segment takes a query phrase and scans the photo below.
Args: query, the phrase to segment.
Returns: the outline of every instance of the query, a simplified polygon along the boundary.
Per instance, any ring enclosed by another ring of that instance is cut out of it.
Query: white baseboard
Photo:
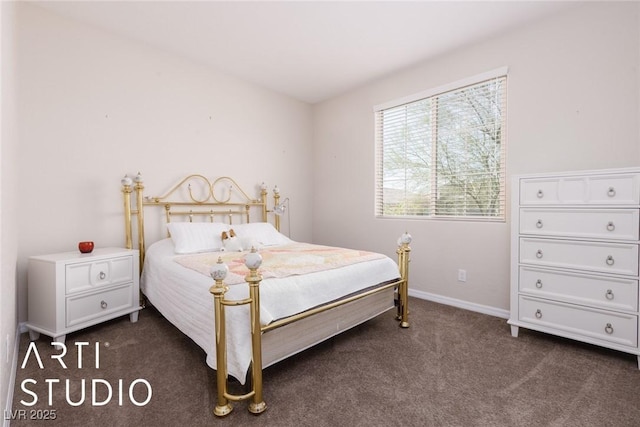
[[[409,296],[431,301],[468,310],[501,318],[508,319],[511,311],[503,309],[472,303],[466,301],[421,291],[409,289]]]
[[[10,427],[10,419],[5,415],[11,413],[13,405],[13,397],[15,386],[19,353],[19,346],[21,334],[28,331],[26,324],[23,322],[17,325],[15,337],[13,355],[11,363],[11,371],[8,385],[7,396],[3,418],[4,420],[3,427]]]

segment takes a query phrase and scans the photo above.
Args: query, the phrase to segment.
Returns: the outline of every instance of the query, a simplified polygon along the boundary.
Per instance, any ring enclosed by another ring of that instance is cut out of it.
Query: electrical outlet
[[[462,282],[466,282],[467,278],[466,270],[462,269],[459,269],[458,272],[458,281]]]

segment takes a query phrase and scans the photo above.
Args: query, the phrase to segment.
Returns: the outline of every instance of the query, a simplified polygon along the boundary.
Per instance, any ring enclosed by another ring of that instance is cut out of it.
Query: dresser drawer
[[[87,322],[94,319],[106,316],[113,313],[133,307],[134,296],[133,283],[128,283],[87,295],[66,297],[66,326],[69,327]]]
[[[589,238],[627,240],[638,240],[640,227],[639,209],[579,209],[523,208],[520,212],[520,234],[547,236]]]
[[[67,294],[120,283],[133,281],[133,265],[134,261],[132,256],[126,256],[102,260],[97,260],[92,262],[68,264],[65,271],[66,275],[65,284]]]
[[[519,290],[530,295],[550,299],[555,299],[567,302],[609,309],[629,311],[638,311],[638,280],[621,278],[615,278],[582,274],[564,271],[547,270],[520,266],[519,271]]]
[[[528,178],[520,180],[520,204],[525,205],[581,204],[605,205],[640,205],[640,174],[634,173],[621,173],[619,174],[611,174],[539,178]]]
[[[533,265],[567,268],[616,274],[638,276],[638,245],[634,244],[599,242],[587,242],[563,240],[525,238],[521,238],[519,258],[521,263]]]
[[[588,188],[587,199],[589,203],[606,205],[609,204],[640,204],[640,174],[618,174],[612,175],[593,176],[588,178]]]
[[[560,179],[556,178],[549,178],[537,179],[524,179],[520,181],[520,203],[524,205],[544,205],[557,204],[561,201],[559,193],[560,183]],[[581,179],[578,184],[582,184]]]
[[[638,347],[638,316],[601,310],[541,299],[519,296],[519,320],[532,324],[594,339],[631,347]]]

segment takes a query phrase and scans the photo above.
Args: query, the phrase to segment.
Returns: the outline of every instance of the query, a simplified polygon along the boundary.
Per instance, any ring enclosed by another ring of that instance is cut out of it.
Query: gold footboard
[[[263,399],[262,364],[262,349],[261,336],[265,332],[368,296],[393,287],[397,290],[397,318],[400,322],[400,327],[409,328],[408,315],[408,287],[409,259],[411,236],[406,233],[399,238],[397,251],[400,279],[368,291],[274,322],[261,328],[260,321],[260,300],[259,287],[262,277],[257,271],[263,260],[254,248],[246,257],[245,264],[251,272],[245,277],[250,289],[249,298],[242,300],[225,300],[225,294],[229,288],[223,283],[229,269],[219,257],[218,262],[211,269],[211,275],[216,283],[210,288],[210,292],[214,297],[216,354],[217,364],[216,368],[217,380],[217,402],[214,410],[214,414],[221,417],[229,414],[234,409],[229,401],[239,401],[251,399],[247,410],[254,414],[259,414],[265,411],[267,406]],[[230,306],[246,305],[250,305],[252,348],[251,379],[252,390],[243,395],[235,395],[228,392],[227,376],[225,307]]]

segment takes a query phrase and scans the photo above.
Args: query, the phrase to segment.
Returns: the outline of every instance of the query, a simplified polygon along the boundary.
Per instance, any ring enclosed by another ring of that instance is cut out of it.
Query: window
[[[438,217],[486,220],[505,220],[506,67],[459,82],[375,107],[376,129],[376,217],[434,218]]]

